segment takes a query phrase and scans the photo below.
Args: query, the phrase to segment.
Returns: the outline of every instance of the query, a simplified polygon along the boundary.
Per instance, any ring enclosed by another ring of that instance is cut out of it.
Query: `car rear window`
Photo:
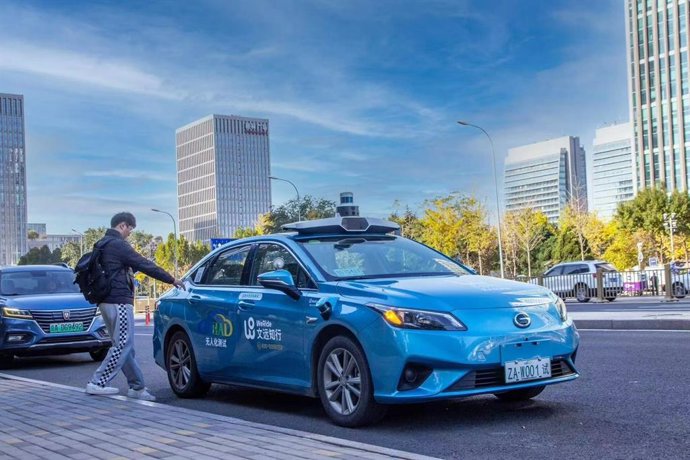
[[[613,266],[609,263],[598,263],[594,265],[598,268],[596,269],[600,268],[605,272],[613,272],[617,271],[614,266]]]

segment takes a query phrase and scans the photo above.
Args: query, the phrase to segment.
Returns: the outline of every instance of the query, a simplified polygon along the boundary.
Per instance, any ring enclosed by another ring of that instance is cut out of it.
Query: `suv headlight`
[[[555,301],[555,304],[558,311],[561,319],[565,322],[567,319],[567,310],[566,305],[563,299],[559,297],[557,297]]]
[[[28,319],[32,319],[32,316],[29,310],[18,309],[13,307],[3,306],[2,309],[2,316],[12,318]]]
[[[379,313],[380,313],[387,323],[395,327],[411,329],[432,330],[466,331],[467,327],[459,320],[449,313],[434,312],[395,307],[372,303],[366,305]]]

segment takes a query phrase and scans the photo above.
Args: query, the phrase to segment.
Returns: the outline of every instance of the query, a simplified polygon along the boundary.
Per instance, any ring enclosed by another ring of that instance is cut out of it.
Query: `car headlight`
[[[11,318],[32,319],[32,316],[29,310],[18,309],[13,307],[3,306],[2,309],[2,316]]]
[[[555,304],[558,311],[561,319],[565,322],[567,319],[567,310],[566,305],[563,299],[559,297],[557,297],[555,301]]]
[[[462,322],[450,314],[438,312],[434,312],[394,307],[378,304],[368,304],[367,306],[380,313],[386,322],[395,327],[411,329],[432,330],[464,331],[468,329]]]

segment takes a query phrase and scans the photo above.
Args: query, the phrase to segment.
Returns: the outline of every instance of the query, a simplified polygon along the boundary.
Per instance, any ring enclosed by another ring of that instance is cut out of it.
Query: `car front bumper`
[[[482,309],[457,316],[468,326],[468,331],[428,331],[394,328],[381,319],[364,331],[361,338],[365,346],[375,390],[375,398],[378,402],[390,404],[411,403],[442,399],[449,399],[480,394],[491,394],[531,387],[566,382],[579,377],[574,362],[579,342],[579,335],[571,319],[563,322],[537,309],[532,309],[533,326],[528,329],[518,329],[511,324],[516,310],[506,309],[498,314],[482,316]],[[551,377],[506,384],[505,368],[506,362],[529,360],[538,358],[551,360]],[[411,370],[421,376],[410,384],[405,381],[406,372]],[[510,327],[501,327],[505,320],[504,316],[510,318]]]
[[[110,347],[111,340],[101,316],[96,316],[85,331],[74,333],[46,333],[34,319],[19,319],[3,317],[0,320],[0,354],[23,356],[33,356],[85,352]]]

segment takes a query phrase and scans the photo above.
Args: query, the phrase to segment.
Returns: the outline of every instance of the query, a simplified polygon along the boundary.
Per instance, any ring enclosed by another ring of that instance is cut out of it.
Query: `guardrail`
[[[595,273],[587,273],[565,274],[546,277],[541,275],[530,279],[526,277],[518,277],[519,281],[545,286],[563,298],[574,298],[579,301],[586,302],[594,298],[601,300],[614,300],[618,297],[662,296],[669,300],[683,298],[690,293],[690,269],[678,269],[666,263],[663,267],[634,271],[605,271],[600,269]]]

